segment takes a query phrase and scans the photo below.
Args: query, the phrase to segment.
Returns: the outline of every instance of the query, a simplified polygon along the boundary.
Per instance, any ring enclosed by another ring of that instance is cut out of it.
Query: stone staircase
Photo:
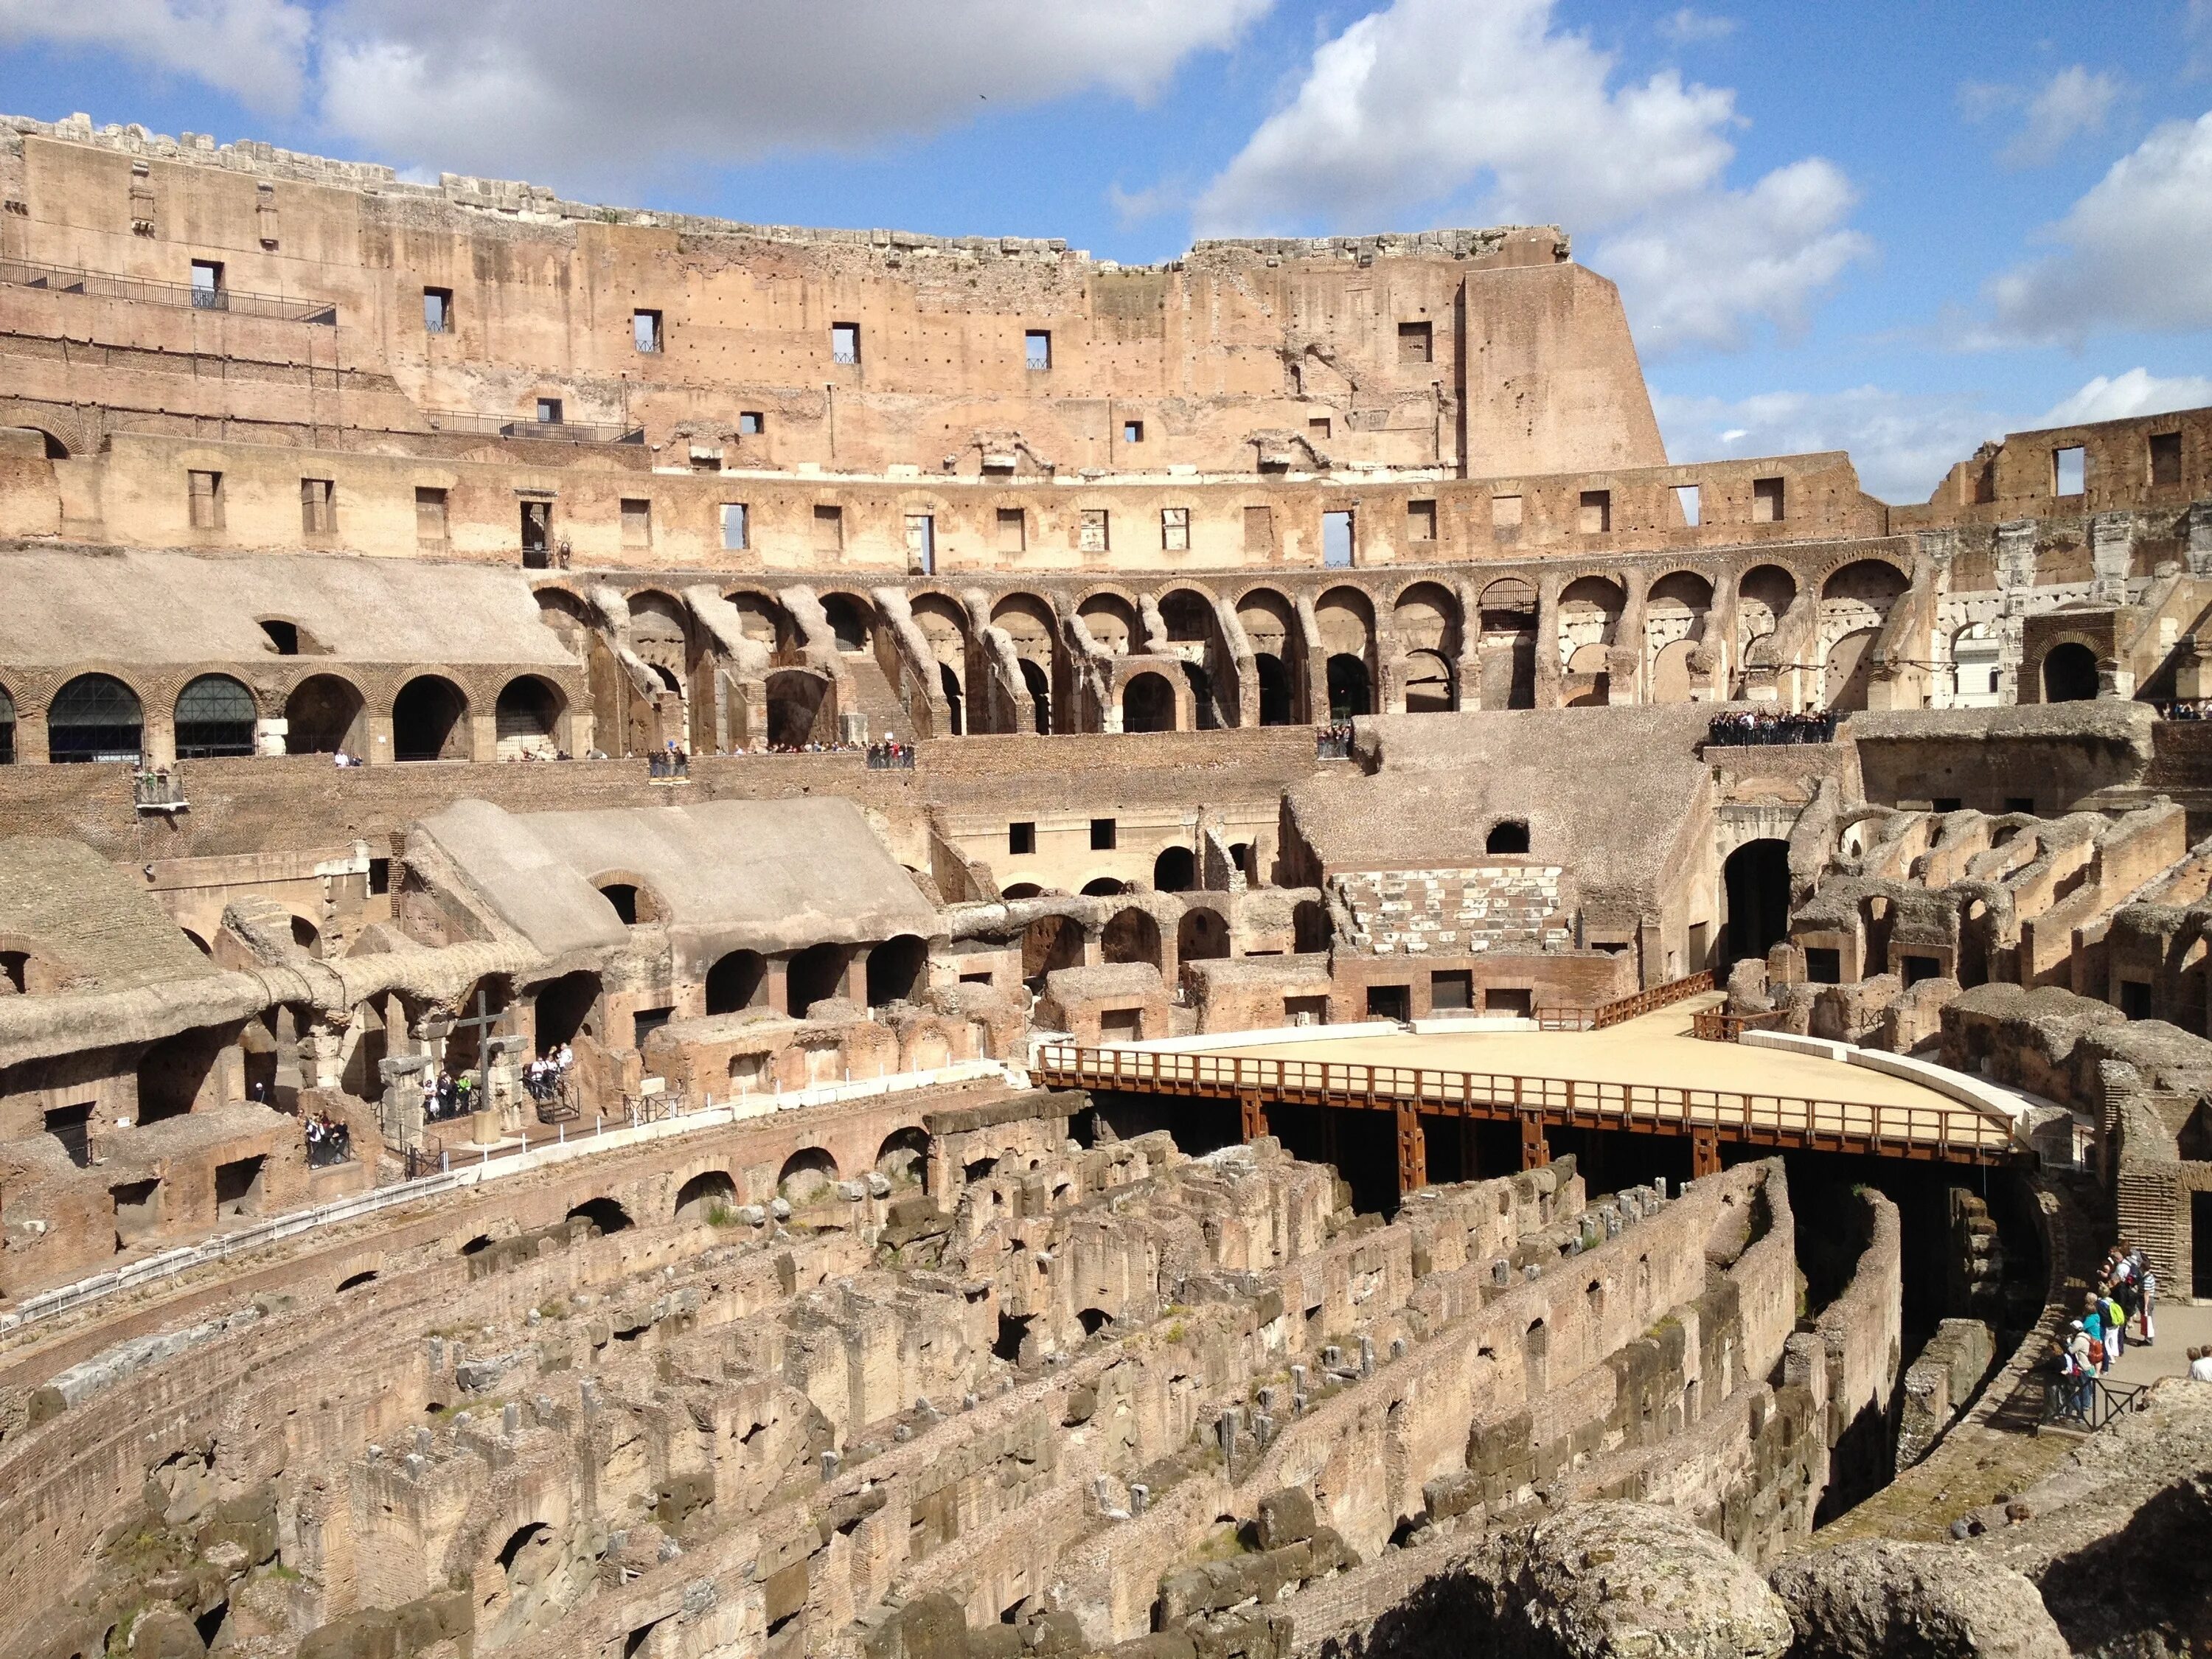
[[[914,737],[914,727],[892,684],[871,652],[841,653],[841,661],[850,678],[852,694],[850,701],[840,712],[844,714],[858,714],[865,717],[870,740],[879,739],[888,732],[909,740]]]
[[[1449,869],[1342,872],[1332,881],[1353,922],[1350,945],[1363,954],[1465,955],[1492,950],[1558,951],[1572,945],[1561,908],[1560,869],[1552,866],[1516,865]]]

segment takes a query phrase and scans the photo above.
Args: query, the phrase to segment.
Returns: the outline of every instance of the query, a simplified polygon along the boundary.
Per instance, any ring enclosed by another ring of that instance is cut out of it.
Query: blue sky
[[[527,178],[574,197],[772,222],[1054,236],[1125,262],[1171,258],[1195,234],[1400,229],[1513,221],[1562,222],[1583,262],[1620,281],[1675,459],[1848,447],[1877,494],[1917,500],[1980,440],[2039,423],[2212,403],[2212,0],[2130,3],[1611,5],[1588,0],[0,0],[0,110],[253,138],[402,167]]]

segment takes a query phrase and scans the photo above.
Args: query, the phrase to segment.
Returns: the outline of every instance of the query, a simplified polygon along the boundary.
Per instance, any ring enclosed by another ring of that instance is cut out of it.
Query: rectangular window
[[[382,858],[372,857],[368,861],[368,894],[372,896],[388,895],[390,891],[391,860],[387,857]]]
[[[1348,511],[1323,514],[1322,518],[1322,546],[1324,568],[1349,568],[1353,563],[1355,539],[1353,514]]]
[[[749,547],[749,515],[747,504],[736,502],[722,503],[720,510],[722,548],[726,550],[746,550]]]
[[[935,556],[933,514],[908,514],[906,519],[906,533],[909,574],[931,575],[935,574]]]
[[[1174,551],[1188,551],[1189,547],[1189,509],[1182,507],[1170,507],[1161,510],[1163,550]]]
[[[1110,817],[1091,819],[1090,832],[1091,850],[1115,850],[1117,844],[1117,832],[1116,819]]]
[[[559,424],[563,422],[563,402],[558,398],[541,397],[536,399],[536,419],[538,423]]]
[[[2081,495],[2085,491],[2086,457],[2083,447],[2074,446],[2053,449],[2053,495],[2062,497]]]
[[[1139,445],[1145,441],[1145,426],[1141,420],[1129,420],[1122,422],[1121,440],[1125,445]]]
[[[312,536],[333,533],[336,529],[335,519],[334,480],[303,477],[301,481],[301,494],[303,533]]]
[[[1522,521],[1522,498],[1517,495],[1493,496],[1491,504],[1493,530],[1517,530]]]
[[[1835,948],[1823,947],[1806,947],[1807,980],[1811,983],[1834,984],[1840,981],[1840,951]]]
[[[426,332],[441,334],[453,332],[454,323],[453,291],[449,289],[425,287],[422,291],[423,320]]]
[[[2129,1020],[2143,1020],[2152,1018],[2152,988],[2148,982],[2124,980],[2119,982],[2119,1008]],[[1906,958],[1908,968],[1915,958]]]
[[[1437,503],[1432,500],[1417,500],[1407,502],[1407,538],[1413,542],[1434,542],[1437,538]]]
[[[444,488],[417,487],[415,492],[418,543],[427,547],[443,547],[448,540],[447,492]]]
[[[740,436],[757,436],[764,433],[764,416],[760,411],[744,411],[738,416],[738,428]]]
[[[860,362],[860,331],[859,325],[848,323],[832,324],[831,338],[833,362],[842,365],[856,365]]]
[[[194,260],[191,262],[191,301],[196,308],[223,309],[227,307],[224,266],[220,261]]]
[[[2153,486],[2178,485],[2182,482],[2182,434],[2178,432],[2151,434],[2148,439],[2149,481]]]
[[[1080,551],[1103,553],[1109,550],[1109,515],[1107,510],[1097,508],[1081,509],[1079,545]]]
[[[625,498],[621,501],[620,508],[623,545],[628,548],[647,548],[652,544],[652,525],[650,499]]]
[[[1247,506],[1243,511],[1243,546],[1247,552],[1271,551],[1274,544],[1272,510],[1268,506]]]
[[[1018,822],[1008,824],[1008,854],[1014,855],[1032,855],[1036,849],[1036,826],[1034,822]]]
[[[1026,538],[1026,517],[1025,509],[1001,507],[996,513],[997,549],[1000,553],[1020,553],[1025,550]]]
[[[1472,970],[1435,970],[1431,975],[1431,1006],[1433,1012],[1442,1013],[1471,1011],[1473,1005]]]
[[[1332,435],[1332,422],[1329,416],[1317,416],[1308,419],[1309,438],[1322,441],[1328,441]]]
[[[1405,1022],[1411,1018],[1410,985],[1401,983],[1395,985],[1370,985],[1366,989],[1366,1012],[1369,1018]]]
[[[633,335],[635,349],[640,353],[659,353],[663,347],[663,314],[659,310],[639,309],[633,312]]]
[[[189,474],[189,505],[191,526],[197,530],[216,530],[224,527],[222,474],[216,471],[191,471]]]
[[[1920,955],[1904,955],[1901,959],[1902,980],[1904,986],[1909,988],[1940,975],[1940,963],[1936,958]]]
[[[526,498],[519,502],[519,533],[524,566],[533,568],[550,568],[552,543],[550,520],[553,501],[546,497]]]
[[[1610,491],[1600,489],[1581,491],[1579,505],[1579,529],[1583,534],[1607,533],[1612,530]]]
[[[1675,486],[1674,492],[1685,524],[1687,527],[1697,527],[1701,523],[1701,490],[1698,485]]]
[[[1432,362],[1432,329],[1430,321],[1405,322],[1398,325],[1398,361],[1402,365],[1426,364]]]
[[[1047,371],[1052,367],[1051,336],[1048,331],[1030,330],[1024,332],[1024,356],[1026,368],[1032,371]]]
[[[843,525],[842,507],[835,505],[817,505],[813,508],[814,546],[819,551],[839,551],[843,548]]]
[[[1785,479],[1776,477],[1753,479],[1753,520],[1754,523],[1782,523],[1786,516]]]

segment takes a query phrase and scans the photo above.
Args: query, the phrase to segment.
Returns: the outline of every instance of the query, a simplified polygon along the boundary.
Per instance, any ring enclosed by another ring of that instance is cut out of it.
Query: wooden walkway
[[[1523,1168],[1548,1161],[1544,1130],[1556,1127],[1689,1137],[1695,1175],[1717,1172],[1723,1143],[1851,1153],[1972,1165],[2001,1163],[2025,1155],[2002,1121],[1962,1104],[1934,1099],[1925,1103],[1875,1103],[1722,1090],[1203,1052],[1170,1053],[1052,1044],[1038,1049],[1032,1078],[1047,1085],[1237,1102],[1246,1139],[1265,1134],[1267,1106],[1285,1103],[1392,1112],[1396,1118],[1400,1190],[1411,1191],[1425,1183],[1423,1115],[1519,1122]]]

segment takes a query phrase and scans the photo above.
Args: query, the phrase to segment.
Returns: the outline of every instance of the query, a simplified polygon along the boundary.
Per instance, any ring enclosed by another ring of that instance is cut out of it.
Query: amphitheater
[[[1616,291],[1552,227],[1200,245],[1165,266],[1121,267],[1053,242],[757,226],[574,204],[525,184],[386,168],[75,118],[0,118],[0,1653],[27,1659],[1427,1659],[1430,1655],[2142,1656],[2212,1651],[2212,1395],[2179,1354],[2212,1334],[2212,410],[2004,436],[1906,507],[1863,493],[1845,453],[1670,463]],[[2045,1358],[2118,1238],[2156,1270],[2166,1340],[2130,1352],[2085,1418],[2052,1421]]]

